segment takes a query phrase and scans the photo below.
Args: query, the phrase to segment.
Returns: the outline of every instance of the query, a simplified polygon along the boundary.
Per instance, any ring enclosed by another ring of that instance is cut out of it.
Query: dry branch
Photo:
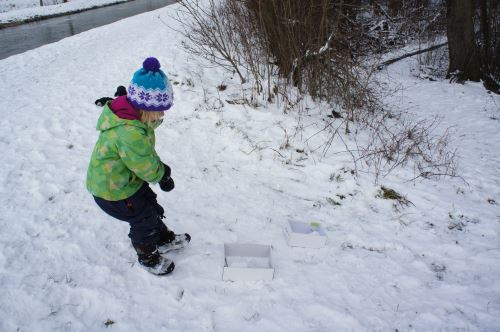
[[[404,59],[410,57],[420,54],[424,53],[429,52],[447,45],[449,43],[445,42],[438,45],[434,45],[430,47],[405,54],[396,58],[385,61],[377,66],[377,69],[380,70],[387,66]]]

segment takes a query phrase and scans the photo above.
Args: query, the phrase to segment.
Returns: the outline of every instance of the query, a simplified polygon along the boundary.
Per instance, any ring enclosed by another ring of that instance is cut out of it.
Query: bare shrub
[[[199,0],[179,0],[181,8],[174,19],[181,23],[183,30],[177,30],[186,37],[182,44],[188,52],[199,56],[233,73],[237,74],[242,84],[250,81],[254,87],[248,101],[249,105],[258,105],[256,100],[259,95],[271,103],[276,93],[274,80],[277,68],[273,63],[262,46],[265,42],[258,27],[259,21],[247,8],[244,2],[235,0],[223,1],[210,0],[203,2]],[[243,99],[248,99],[244,95]]]
[[[322,0],[313,1],[275,0],[246,0],[247,7],[259,21],[258,33],[262,35],[264,43],[260,46],[277,67],[280,80],[278,84],[279,94],[289,99],[291,86],[299,90],[298,100],[302,95],[307,94],[318,100],[339,104],[343,109],[350,110],[364,106],[362,98],[357,97],[363,95],[368,87],[365,83],[364,77],[370,76],[363,72],[365,68],[352,52],[349,39],[355,39],[347,24],[347,8],[342,1]]]
[[[376,179],[387,175],[397,168],[410,164],[414,171],[414,178],[427,178],[445,176],[456,176],[456,151],[449,151],[449,135],[448,130],[441,134],[435,134],[440,121],[437,117],[431,120],[416,120],[407,114],[401,114],[396,117],[392,114],[381,112],[377,115],[373,115],[360,121],[369,136],[369,144],[359,148],[357,161],[362,161],[375,170]]]
[[[406,112],[396,112],[379,103],[377,99],[372,99],[372,111],[356,112],[355,122],[348,119],[334,119],[326,123],[320,131],[306,139],[306,144],[309,139],[323,131],[327,132],[327,139],[312,151],[320,150],[325,157],[329,153],[347,153],[351,156],[356,172],[367,169],[373,171],[375,175],[375,183],[396,169],[402,167],[409,166],[413,169],[414,175],[410,180],[457,176],[457,160],[456,151],[450,150],[449,145],[450,136],[448,129],[443,133],[438,133],[439,118],[417,120],[414,116]],[[353,124],[355,145],[349,144],[342,135],[341,128],[347,128],[349,123]],[[332,151],[332,146],[339,143],[343,146]],[[359,137],[363,143],[359,143]]]
[[[239,47],[239,42],[236,30],[236,23],[233,17],[228,17],[225,13],[224,7],[217,6],[214,0],[209,0],[207,5],[204,5],[197,0],[186,0],[184,1],[179,1],[181,8],[174,19],[181,23],[184,29],[178,30],[185,38],[182,44],[187,51],[203,58],[229,71],[236,73],[240,79],[241,83],[245,83],[246,79],[243,71],[244,67]]]
[[[186,50],[200,56],[238,75],[242,83],[251,82],[254,88],[251,98],[260,96],[270,102],[277,96],[276,101],[282,102],[286,111],[302,111],[306,95],[328,104],[340,112],[341,121],[330,121],[322,130],[330,133],[323,145],[323,154],[327,153],[334,142],[340,140],[352,157],[356,168],[366,165],[374,169],[377,177],[386,175],[396,168],[412,164],[415,171],[415,178],[448,175],[455,176],[455,154],[447,149],[448,134],[436,135],[437,121],[416,121],[408,115],[389,112],[382,105],[378,92],[382,88],[374,77],[379,62],[373,60],[373,51],[401,44],[412,32],[400,17],[419,16],[419,35],[423,35],[438,25],[438,16],[430,22],[425,22],[431,12],[421,7],[405,14],[406,7],[393,8],[375,1],[352,0],[348,1],[334,0],[207,0],[203,6],[199,0],[180,0],[182,10],[176,20],[182,23]],[[354,125],[369,135],[369,144],[352,149],[344,139],[342,132],[349,133]],[[386,29],[393,33],[392,25],[398,28],[394,36],[388,34],[382,38]]]
[[[368,5],[358,7],[359,18],[359,22],[366,36],[362,40],[361,50],[366,50],[367,48],[372,52],[383,52],[406,45],[410,43],[424,43],[439,36],[444,36],[446,29],[446,4],[444,0],[431,1],[427,0],[422,0],[388,1],[378,0],[376,1],[369,1]]]

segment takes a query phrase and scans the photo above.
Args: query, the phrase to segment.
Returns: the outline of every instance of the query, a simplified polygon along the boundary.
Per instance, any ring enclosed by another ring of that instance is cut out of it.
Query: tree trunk
[[[489,16],[488,9],[487,0],[480,0],[480,25],[481,37],[482,41],[483,55],[486,59],[484,60],[488,61],[490,49],[490,31]]]
[[[43,6],[43,0],[40,0],[40,6]]]
[[[392,17],[396,17],[401,9],[402,4],[401,1],[402,0],[388,0],[387,4],[390,14]]]
[[[475,42],[473,19],[474,9],[473,0],[447,0],[447,31],[449,51],[449,61],[448,78],[455,78],[459,81],[471,80],[474,81],[479,81],[481,77],[480,58],[477,46]]]

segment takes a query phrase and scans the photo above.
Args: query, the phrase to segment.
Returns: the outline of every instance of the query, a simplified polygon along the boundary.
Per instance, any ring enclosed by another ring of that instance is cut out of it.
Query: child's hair
[[[161,119],[164,114],[164,111],[147,111],[139,110],[140,120],[142,122],[148,125],[151,125],[154,121],[159,120]]]

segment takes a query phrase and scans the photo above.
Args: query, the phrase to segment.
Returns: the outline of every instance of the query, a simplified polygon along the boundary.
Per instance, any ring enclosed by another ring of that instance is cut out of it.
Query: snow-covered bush
[[[375,30],[371,31],[365,27],[388,13],[377,2],[371,7],[359,1],[315,0],[300,1],[290,0],[227,0],[202,2],[198,0],[182,0],[177,19],[183,25],[184,45],[187,51],[200,56],[238,75],[242,84],[247,83],[254,84],[250,104],[254,104],[259,96],[269,102],[282,102],[286,111],[300,111],[304,109],[304,100],[310,97],[317,102],[327,105],[325,111],[338,110],[336,119],[341,124],[333,126],[326,126],[324,130],[331,134],[322,147],[325,155],[337,137],[343,142],[341,127],[345,133],[367,134],[369,143],[352,149],[344,143],[356,166],[368,166],[376,172],[377,176],[386,174],[398,167],[411,163],[416,171],[415,177],[427,177],[435,175],[455,175],[454,153],[447,149],[447,135],[435,135],[435,121],[414,120],[407,114],[393,110],[382,104],[380,96],[384,92],[376,77],[379,63],[373,53],[382,49],[381,44],[394,47],[394,38],[380,40],[377,51],[371,46]],[[375,16],[375,7],[382,10]],[[403,33],[397,31],[398,38]],[[384,27],[388,24],[375,24]],[[422,31],[428,29],[430,22]]]

